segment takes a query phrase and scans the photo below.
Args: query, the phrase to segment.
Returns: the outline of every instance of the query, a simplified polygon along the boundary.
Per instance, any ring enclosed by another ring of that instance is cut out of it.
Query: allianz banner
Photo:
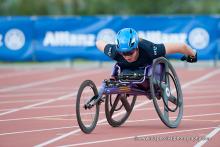
[[[184,42],[188,43],[191,47],[197,50],[199,54],[199,59],[211,59],[215,58],[218,51],[218,43],[220,36],[220,19],[216,16],[83,16],[73,17],[37,17],[33,19],[29,18],[15,18],[13,17],[9,20],[4,18],[0,18],[1,23],[4,27],[0,27],[0,60],[16,61],[19,60],[34,60],[41,61],[58,60],[82,58],[92,60],[110,60],[94,46],[97,39],[102,39],[109,43],[114,43],[114,39],[116,32],[125,27],[131,27],[137,30],[140,37],[144,38],[156,43],[162,43],[171,42],[175,43]],[[170,55],[171,58],[179,58],[180,54],[176,54],[174,55]],[[10,33],[11,29],[13,33]]]
[[[0,17],[0,60],[3,61],[17,61],[32,60],[33,58],[33,47],[32,49],[33,41],[33,29],[34,31],[33,25],[33,21],[28,17]]]

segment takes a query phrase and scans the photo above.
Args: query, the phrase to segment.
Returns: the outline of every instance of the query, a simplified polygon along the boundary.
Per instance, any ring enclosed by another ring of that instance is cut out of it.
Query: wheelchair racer
[[[137,33],[134,29],[130,28],[122,28],[117,34],[115,40],[116,44],[108,44],[102,40],[97,40],[96,45],[99,50],[103,52],[112,59],[116,61],[118,65],[122,68],[129,69],[141,67],[148,65],[152,65],[153,59],[160,57],[165,57],[166,54],[179,53],[183,54],[183,56],[180,60],[185,60],[192,63],[197,61],[197,53],[195,49],[194,51],[191,47],[184,43],[170,43],[156,44],[147,40],[140,38],[139,38]]]

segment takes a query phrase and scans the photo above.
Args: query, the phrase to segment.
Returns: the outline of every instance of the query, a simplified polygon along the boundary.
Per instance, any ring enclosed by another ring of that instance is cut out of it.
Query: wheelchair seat
[[[143,83],[145,81],[147,74],[147,67],[149,66],[144,67],[141,67],[133,69],[123,69],[119,67],[121,66],[118,66],[118,76],[119,82],[124,83]]]

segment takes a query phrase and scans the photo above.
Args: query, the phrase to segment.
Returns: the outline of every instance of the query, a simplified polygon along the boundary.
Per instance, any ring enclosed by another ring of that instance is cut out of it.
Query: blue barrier
[[[92,60],[111,60],[98,50],[95,48],[95,41],[98,39],[102,39],[110,43],[114,43],[114,37],[117,31],[124,27],[131,27],[137,30],[140,36],[141,37],[157,43],[174,42],[185,42],[194,48],[199,52],[199,59],[204,59],[204,60],[216,58],[216,53],[218,53],[218,44],[220,36],[220,20],[218,16],[81,16],[75,17],[0,17],[0,21],[1,25],[0,30],[0,60],[5,61],[45,61],[58,60],[82,58]],[[168,55],[171,58],[179,58],[179,54]]]

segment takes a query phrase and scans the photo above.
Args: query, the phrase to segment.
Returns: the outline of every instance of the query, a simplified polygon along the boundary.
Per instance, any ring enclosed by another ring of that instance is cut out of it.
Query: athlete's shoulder
[[[150,45],[154,44],[154,43],[148,40],[141,38],[138,39],[140,40],[139,43],[141,45]]]
[[[104,49],[104,53],[108,56],[114,59],[117,54],[116,45],[114,44],[107,44]]]
[[[154,43],[150,41],[140,38],[140,40],[138,46],[140,48],[146,50],[153,47]]]

